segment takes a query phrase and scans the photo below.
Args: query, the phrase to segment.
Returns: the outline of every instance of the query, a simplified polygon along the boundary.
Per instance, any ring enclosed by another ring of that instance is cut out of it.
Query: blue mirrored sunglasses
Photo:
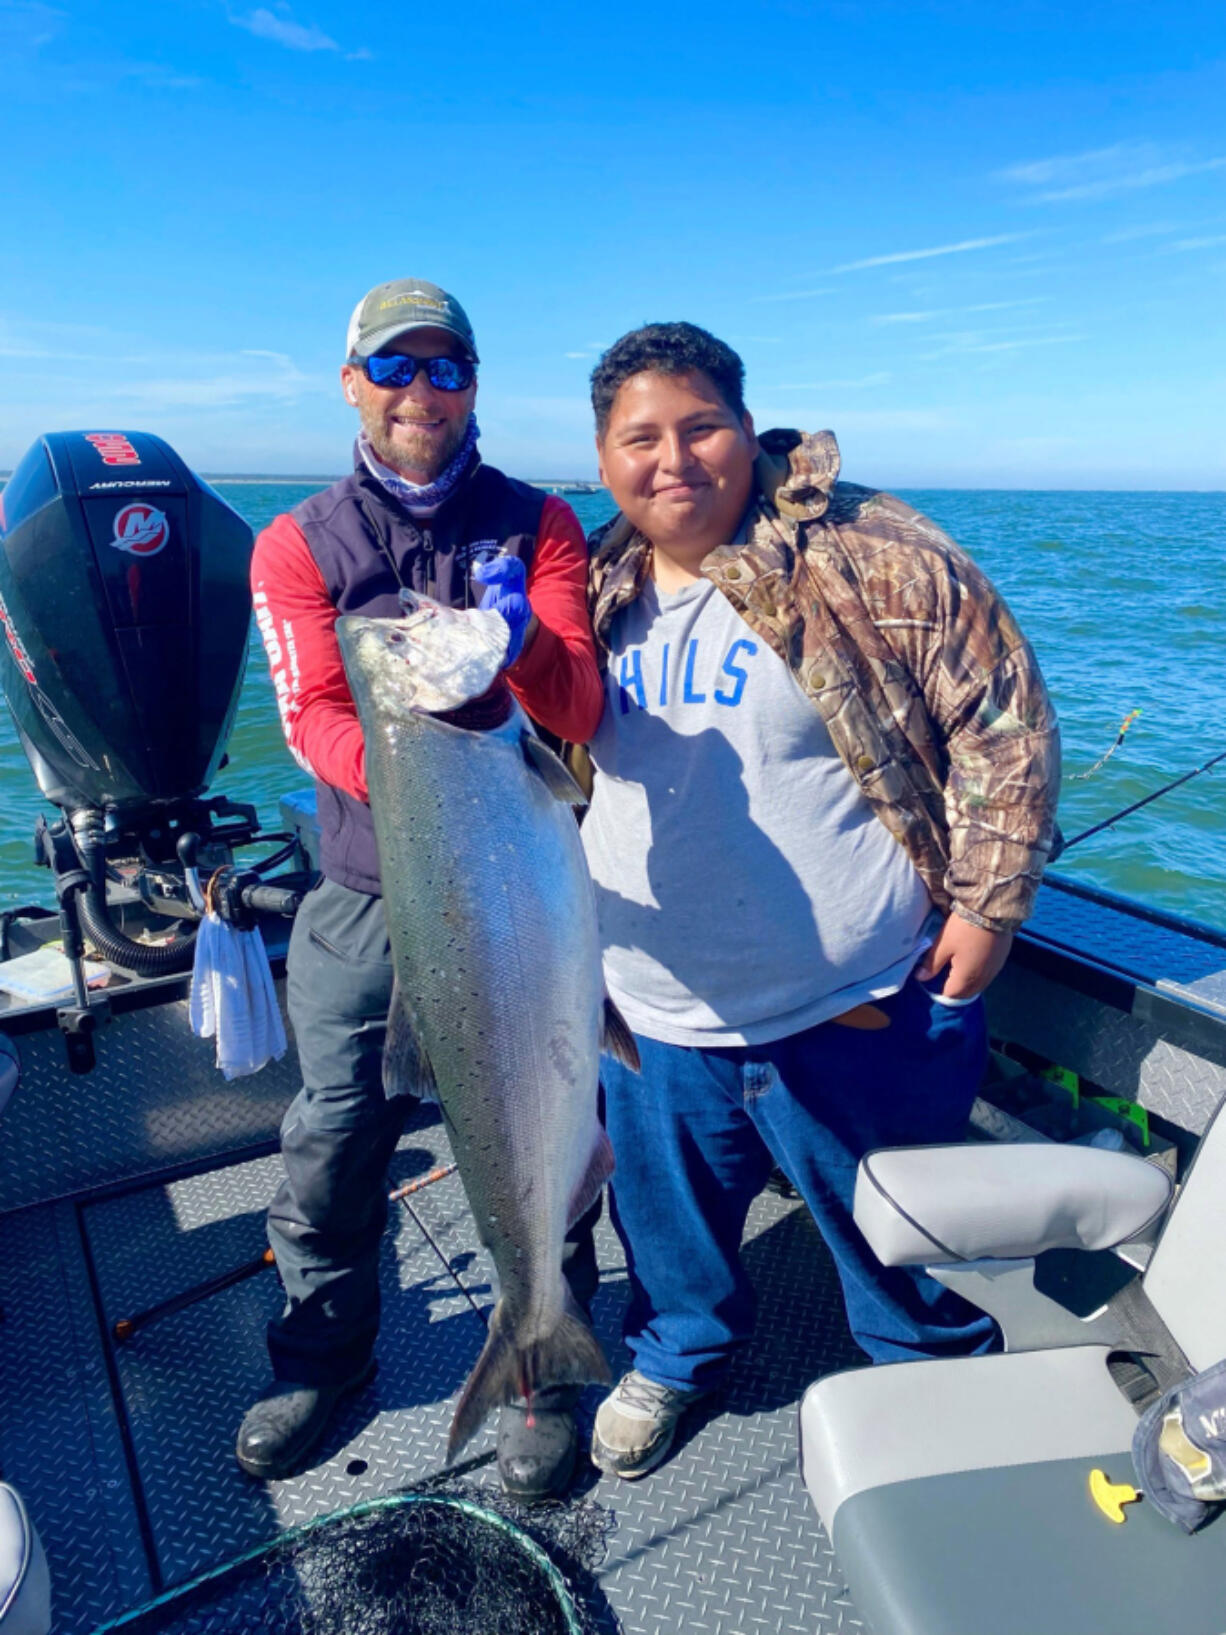
[[[471,360],[444,356],[425,358],[399,354],[389,355],[375,354],[365,358],[350,357],[349,363],[362,369],[370,381],[377,386],[399,389],[409,386],[423,367],[431,386],[441,391],[456,392],[469,388],[475,377],[475,368]]]

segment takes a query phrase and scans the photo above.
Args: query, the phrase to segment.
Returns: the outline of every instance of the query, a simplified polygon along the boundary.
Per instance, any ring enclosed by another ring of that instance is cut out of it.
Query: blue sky
[[[586,378],[599,349],[639,322],[684,316],[712,328],[743,352],[757,422],[834,428],[849,478],[885,486],[1226,487],[1226,6],[1214,4],[849,3],[553,4],[344,5],[331,0],[79,4],[0,0],[0,130],[5,158],[0,266],[0,467],[8,466],[40,431],[70,427],[157,430],[203,471],[334,473],[346,468],[353,421],[335,382],[348,313],[368,286],[407,273],[435,279],[459,295],[475,324],[483,362],[479,408],[487,457],[522,476],[593,474]]]

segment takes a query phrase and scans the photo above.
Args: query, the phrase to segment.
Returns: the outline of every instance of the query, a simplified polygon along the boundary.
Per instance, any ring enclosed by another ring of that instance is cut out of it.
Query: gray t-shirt
[[[932,903],[907,854],[879,822],[839,757],[820,716],[784,663],[706,580],[663,595],[649,579],[638,599],[613,619],[604,716],[590,749],[599,776],[581,834],[596,887],[607,985],[633,1030],[660,1041],[689,1045],[756,1044],[787,1036],[900,988],[930,937]]]

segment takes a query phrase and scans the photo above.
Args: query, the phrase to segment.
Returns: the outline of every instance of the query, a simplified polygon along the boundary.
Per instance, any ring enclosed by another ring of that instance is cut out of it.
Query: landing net
[[[592,1504],[573,1506],[532,1524],[535,1538],[505,1512],[456,1494],[406,1493],[368,1502],[302,1526],[100,1627],[93,1635],[215,1635],[222,1630],[267,1631],[271,1635],[616,1635],[618,1625],[581,1558],[603,1554],[604,1513]]]

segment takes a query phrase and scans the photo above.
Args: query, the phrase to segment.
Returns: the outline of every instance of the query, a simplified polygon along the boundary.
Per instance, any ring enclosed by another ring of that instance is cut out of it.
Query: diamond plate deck
[[[1026,928],[1044,938],[1124,970],[1149,983],[1167,982],[1182,985],[1195,993],[1201,983],[1213,986],[1226,967],[1226,948],[1182,932],[1169,925],[1152,922],[1124,909],[1087,899],[1057,885],[1044,884]]]
[[[1132,1099],[1192,1134],[1200,1134],[1226,1093],[1226,1046],[1215,1046],[1202,1056],[1169,1039],[1146,1020],[1071,989],[1056,978],[1011,961],[987,995],[990,1028],[996,1037],[1023,1045],[1072,1070],[1113,1094]],[[1044,885],[1025,934],[1109,966],[1132,980],[1217,1007],[1226,951],[1214,943],[1147,920],[1127,909],[1085,899],[1065,889]]]
[[[294,1049],[250,1078],[227,1083],[214,1067],[213,1045],[192,1035],[185,1000],[124,1013],[97,1035],[97,1068],[80,1078],[67,1072],[63,1039],[55,1026],[15,1037],[22,1068],[20,1086],[5,1110],[0,1155],[0,1213],[214,1156],[275,1138],[285,1106],[300,1086]]]
[[[281,1299],[276,1277],[268,1272],[144,1330],[115,1354],[162,1569],[168,1582],[178,1582],[263,1540],[274,1530],[402,1485],[441,1466],[450,1418],[449,1398],[481,1343],[480,1325],[408,1219],[385,1240],[382,1273],[388,1316],[379,1351],[381,1370],[376,1382],[343,1409],[318,1465],[299,1479],[265,1486],[245,1479],[232,1458],[237,1422],[269,1377],[263,1329]],[[85,1210],[108,1324],[212,1273],[252,1259],[263,1248],[263,1215],[280,1176],[279,1160],[268,1159],[107,1201]],[[449,1214],[465,1208],[458,1186],[450,1199],[434,1202],[441,1239],[448,1236]],[[400,1156],[399,1167],[415,1174],[427,1160],[417,1147]]]
[[[599,1583],[627,1635],[740,1635],[861,1629],[796,1470],[796,1401],[812,1377],[859,1359],[846,1328],[832,1264],[804,1208],[767,1193],[753,1206],[744,1255],[765,1313],[786,1311],[786,1323],[762,1322],[756,1342],[739,1359],[725,1397],[690,1415],[675,1457],[642,1483],[619,1483],[590,1470],[578,1486],[614,1512],[616,1523]],[[480,1348],[482,1327],[412,1220],[398,1209],[384,1243],[382,1273],[385,1307],[377,1379],[341,1412],[315,1468],[292,1480],[264,1485],[248,1481],[233,1464],[232,1447],[238,1420],[267,1377],[262,1325],[280,1300],[276,1277],[268,1272],[150,1326],[113,1354],[162,1581],[177,1583],[298,1522],[420,1480],[441,1469],[454,1398]],[[42,1255],[35,1268],[45,1304],[22,1314],[23,1334],[44,1331],[62,1286],[53,1216],[84,1221],[106,1325],[260,1252],[264,1211],[279,1176],[279,1159],[251,1162],[80,1206],[62,1205],[14,1216],[0,1226],[24,1233]],[[13,1467],[47,1540],[56,1581],[58,1630],[73,1635],[149,1592],[132,1504],[77,1505],[93,1457],[86,1438],[52,1472],[24,1454]],[[413,1199],[424,1224],[480,1304],[489,1302],[490,1266],[476,1239],[458,1179],[451,1177]],[[620,1245],[606,1220],[597,1235],[603,1277],[594,1318],[615,1367],[626,1360],[618,1339],[626,1285]],[[52,1390],[38,1417],[57,1420],[67,1405],[28,1347],[6,1351],[9,1392]],[[440,1126],[424,1122],[407,1134],[393,1166],[393,1178],[415,1175],[447,1157]],[[98,1353],[91,1377],[100,1380],[99,1323],[79,1299],[64,1330],[67,1353],[89,1334]],[[100,1537],[86,1548],[60,1521],[82,1508]],[[492,1448],[492,1421],[468,1454]],[[109,1467],[122,1497],[117,1437]],[[488,1467],[476,1479],[497,1481]]]
[[[1027,1046],[1114,1094],[1134,1100],[1189,1132],[1201,1134],[1226,1092],[1226,1069],[1166,1040],[1142,1020],[1080,994],[1039,973],[1015,965],[1009,967],[988,994],[989,1025],[994,1036]]]
[[[280,1295],[268,1272],[143,1330],[128,1347],[107,1352],[102,1327],[253,1257],[263,1248],[263,1214],[280,1174],[277,1158],[235,1163],[156,1185],[139,1177],[232,1153],[272,1135],[297,1078],[293,1057],[253,1079],[226,1086],[176,1004],[122,1016],[100,1039],[98,1073],[76,1080],[64,1071],[62,1042],[53,1030],[20,1038],[25,1075],[0,1131],[0,1468],[23,1489],[48,1548],[56,1583],[56,1632],[83,1635],[101,1620],[298,1522],[423,1479],[441,1468],[454,1397],[480,1349],[482,1327],[412,1220],[397,1210],[383,1246],[384,1317],[377,1380],[344,1407],[312,1471],[266,1487],[243,1478],[231,1454],[238,1419],[268,1377],[262,1330]],[[863,1630],[796,1471],[796,1400],[818,1374],[856,1363],[831,1262],[804,1208],[767,1194],[754,1203],[744,1252],[763,1313],[756,1341],[739,1356],[725,1396],[688,1416],[674,1457],[639,1484],[618,1483],[589,1470],[579,1484],[616,1517],[599,1583],[627,1635],[736,1635]],[[992,997],[997,1029],[1196,1130],[1226,1093],[1223,1070],[1170,1045],[1142,1023],[1029,970],[1012,967]],[[1142,976],[1193,983],[1209,976],[1202,944],[1190,949],[1121,945],[1123,933],[1145,937],[1143,922],[1082,902],[1059,936]],[[424,1224],[480,1304],[489,1301],[490,1267],[476,1239],[458,1180],[452,1177],[413,1199]],[[626,1281],[620,1245],[606,1220],[597,1234],[602,1276],[594,1317],[615,1368],[626,1362],[618,1338]],[[425,1117],[409,1130],[393,1165],[393,1180],[420,1173],[447,1157],[439,1126]],[[138,1177],[123,1195],[21,1207],[127,1178]],[[489,1453],[492,1424],[469,1452]]]
[[[56,1635],[72,1635],[148,1597],[151,1589],[74,1208],[55,1205],[0,1221],[0,1472],[24,1494],[55,1572]]]

